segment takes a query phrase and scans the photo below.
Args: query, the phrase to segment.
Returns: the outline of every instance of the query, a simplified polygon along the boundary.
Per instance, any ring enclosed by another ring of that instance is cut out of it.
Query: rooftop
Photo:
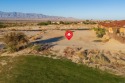
[[[109,23],[105,22],[100,22],[99,25],[101,25],[105,27],[125,27],[125,20],[120,20],[122,21],[117,21],[107,22]]]

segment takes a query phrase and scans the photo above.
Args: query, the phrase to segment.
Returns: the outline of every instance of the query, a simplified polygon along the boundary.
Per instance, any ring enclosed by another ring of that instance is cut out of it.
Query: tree
[[[103,28],[101,28],[97,27],[99,28],[94,28],[94,32],[95,30],[96,32],[97,37],[101,38],[106,34],[106,30]]]
[[[58,22],[61,24],[64,24],[64,22],[62,21]]]
[[[52,22],[51,21],[47,21],[47,24],[51,24]]]

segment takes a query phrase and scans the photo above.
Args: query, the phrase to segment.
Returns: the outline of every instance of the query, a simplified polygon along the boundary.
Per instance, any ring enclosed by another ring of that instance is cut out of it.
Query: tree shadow
[[[56,37],[44,40],[38,40],[34,42],[31,43],[33,44],[42,44],[49,43],[53,43],[61,40],[64,39],[64,36],[59,36],[61,37]]]

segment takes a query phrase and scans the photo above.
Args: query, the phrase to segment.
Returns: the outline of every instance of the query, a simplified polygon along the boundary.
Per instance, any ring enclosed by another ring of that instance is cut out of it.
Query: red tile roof
[[[107,23],[103,22],[99,23],[99,25],[101,25],[105,27],[125,27],[125,20],[120,20],[122,21],[115,21]]]

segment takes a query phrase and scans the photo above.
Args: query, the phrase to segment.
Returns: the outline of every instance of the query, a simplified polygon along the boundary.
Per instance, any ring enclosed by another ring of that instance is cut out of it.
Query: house
[[[123,35],[124,34],[125,36],[125,20],[121,21],[114,21],[106,23],[103,22],[99,23],[99,27],[101,28],[105,28],[108,32],[114,34],[112,33],[117,34],[122,34]]]
[[[125,20],[121,20],[123,21],[114,21],[106,23],[104,22],[100,22],[98,26],[98,27],[103,28],[105,28],[107,30],[106,34],[107,32],[106,36],[107,35],[111,38],[113,38],[121,42],[121,43],[125,43]]]

